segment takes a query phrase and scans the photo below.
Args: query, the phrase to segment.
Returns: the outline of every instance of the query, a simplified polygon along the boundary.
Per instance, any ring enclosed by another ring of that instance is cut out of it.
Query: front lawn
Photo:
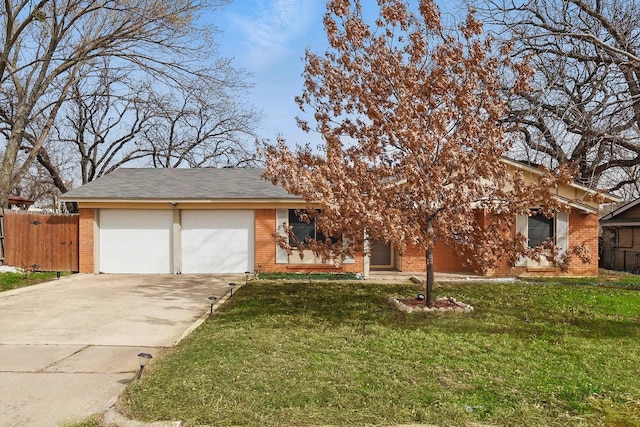
[[[30,272],[26,271],[24,272],[4,272],[0,273],[0,292],[36,284],[52,280],[56,278],[56,272]]]
[[[521,280],[531,284],[544,284],[548,283],[557,284],[594,285],[594,286],[617,287],[640,290],[640,275],[636,274],[606,270],[601,270],[598,277],[574,277],[576,278],[566,277],[554,278],[550,277],[542,278],[543,277],[525,278]]]
[[[640,425],[640,295],[636,290],[571,285],[504,283],[448,283],[437,286],[437,296],[451,296],[476,307],[473,314],[428,315],[399,313],[388,301],[389,296],[414,296],[420,289],[410,284],[355,282],[250,282],[192,335],[164,357],[149,365],[142,380],[131,384],[119,403],[130,416],[142,420],[183,420],[188,425],[228,426],[387,425],[418,423],[442,425],[519,425],[540,426],[591,425]]]

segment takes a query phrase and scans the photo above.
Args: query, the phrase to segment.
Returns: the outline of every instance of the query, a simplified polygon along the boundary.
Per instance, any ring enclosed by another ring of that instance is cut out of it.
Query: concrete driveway
[[[229,291],[228,282],[244,283],[244,277],[203,275],[76,275],[39,285],[0,293],[0,426],[57,426],[105,410],[138,372],[138,352],[150,353],[155,357],[162,349],[174,346],[196,321],[208,314],[210,307],[207,298],[213,295],[221,298]]]

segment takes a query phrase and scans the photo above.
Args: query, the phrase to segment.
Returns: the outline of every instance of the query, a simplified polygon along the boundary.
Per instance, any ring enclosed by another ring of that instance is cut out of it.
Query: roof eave
[[[170,198],[155,199],[121,198],[67,198],[61,197],[60,200],[64,202],[91,203],[120,203],[124,204],[135,203],[147,203],[151,204],[166,203],[170,204],[177,203],[201,204],[224,203],[262,203],[267,204],[271,203],[294,202],[301,202],[305,199],[292,197],[290,198],[238,198],[214,199],[192,199]]]
[[[556,195],[555,197],[565,203],[572,208],[574,208],[582,211],[586,213],[595,214],[597,214],[598,210],[598,208],[582,203],[572,200],[566,198],[561,196]]]
[[[573,188],[578,189],[592,195],[600,194],[607,202],[613,202],[617,203],[623,200],[619,197],[609,193],[606,193],[595,190],[574,182],[567,184]],[[516,168],[530,172],[540,176],[544,175],[544,173],[538,169],[506,158],[502,158],[501,161],[506,164],[510,165]]]
[[[606,215],[601,218],[601,220],[608,220],[612,219],[618,215],[634,207],[640,203],[640,198],[637,199],[626,204],[618,208]]]
[[[626,227],[624,226],[633,227],[640,227],[640,221],[627,221],[629,222],[610,220],[600,220],[600,225],[604,227]]]

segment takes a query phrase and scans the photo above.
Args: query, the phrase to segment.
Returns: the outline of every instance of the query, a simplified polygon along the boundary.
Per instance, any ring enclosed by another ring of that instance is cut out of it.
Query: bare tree
[[[506,0],[470,1],[479,11],[480,16],[498,32],[500,37],[513,46],[514,57],[527,58],[536,70],[533,91],[509,93],[510,116],[506,120],[513,125],[511,129],[521,135],[518,155],[551,168],[561,164],[574,164],[578,169],[578,180],[588,187],[597,188],[602,186],[625,195],[638,197],[637,183],[640,178],[640,45],[640,3],[634,0],[530,0],[524,1]]]
[[[248,87],[244,74],[230,66],[229,60],[218,60],[207,75],[191,79],[184,78],[173,82],[171,87],[133,79],[129,75],[110,66],[106,58],[102,66],[92,78],[82,79],[72,87],[70,98],[61,109],[48,142],[42,147],[37,159],[51,174],[62,193],[68,190],[57,176],[60,165],[51,162],[47,152],[65,150],[72,151],[71,157],[81,170],[75,172],[84,184],[125,165],[151,165],[155,167],[177,167],[181,166],[200,167],[215,164],[251,164],[256,155],[247,147],[255,138],[251,131],[259,118],[259,114],[243,102],[242,92]]]
[[[40,207],[53,210],[57,209],[57,197],[60,193],[55,186],[49,173],[41,166],[37,163],[34,163],[19,184],[14,190],[14,194],[32,200],[38,200]]]
[[[207,59],[211,40],[209,29],[196,26],[198,14],[216,7],[225,0],[178,0],[170,2],[155,0],[130,1],[126,0],[7,0],[1,5],[0,20],[4,29],[0,54],[0,130],[5,140],[5,149],[0,168],[0,203],[6,205],[8,194],[22,179],[38,156],[54,125],[62,106],[72,97],[74,85],[99,70],[102,59],[110,58],[113,65],[131,74],[144,73],[166,82],[188,75],[207,75],[208,71],[203,61]],[[26,148],[25,140],[29,147],[24,156],[19,156],[20,150]]]
[[[327,260],[338,261],[366,248],[371,239],[391,244],[402,253],[408,247],[421,249],[425,255],[427,305],[434,304],[434,246],[440,241],[473,250],[475,261],[483,269],[489,269],[502,259],[516,260],[522,254],[531,254],[523,235],[515,236],[513,225],[515,214],[529,214],[530,206],[544,206],[545,212],[566,207],[552,197],[558,177],[548,175],[541,183],[526,184],[519,173],[508,174],[501,157],[511,147],[499,123],[506,113],[500,90],[500,67],[509,65],[508,58],[492,56],[490,44],[480,38],[482,27],[471,15],[461,27],[459,35],[448,33],[441,25],[439,12],[433,1],[421,0],[416,14],[403,1],[379,0],[379,16],[371,26],[363,19],[360,1],[331,0],[324,21],[330,49],[323,57],[307,51],[305,73],[305,88],[298,100],[301,108],[312,111],[325,144],[321,153],[316,153],[308,146],[291,151],[282,140],[275,146],[266,146],[267,162],[266,177],[309,202],[310,208],[300,214],[303,219],[316,221],[322,235],[296,246],[310,248]],[[483,209],[492,212],[490,223],[482,233],[475,220],[475,212]],[[516,63],[512,69],[516,75],[527,76],[527,67]],[[292,250],[288,239],[279,238],[280,246]],[[322,207],[321,212],[313,209],[314,201]],[[301,122],[303,129],[309,129],[309,123]]]
[[[186,81],[170,92],[155,99],[150,106],[153,116],[140,138],[140,143],[150,158],[151,164],[155,167],[176,167],[183,166],[198,167],[228,165],[237,166],[254,164],[256,156],[252,149],[255,136],[251,130],[256,126],[260,115],[253,108],[246,105],[239,96],[239,91],[246,86],[240,75],[231,68],[228,63],[220,63],[220,71],[224,70],[225,80],[213,79],[198,79]]]
[[[148,107],[148,86],[129,79],[127,73],[116,70],[109,66],[109,59],[105,58],[101,61],[102,65],[93,76],[78,80],[70,89],[70,97],[61,108],[48,139],[41,149],[37,159],[49,172],[60,191],[65,193],[69,188],[59,176],[61,168],[73,164],[72,176],[80,176],[82,185],[128,162],[144,157],[145,152],[133,143],[137,135],[143,131],[151,119],[151,114]],[[59,153],[61,150],[70,153],[65,164],[58,163],[59,158],[52,159],[48,153]]]

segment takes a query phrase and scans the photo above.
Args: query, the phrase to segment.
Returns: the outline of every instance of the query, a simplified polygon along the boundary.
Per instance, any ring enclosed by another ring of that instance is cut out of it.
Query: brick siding
[[[355,273],[364,271],[364,259],[363,255],[356,256],[355,263],[347,264],[336,266],[332,264],[276,264],[276,244],[274,235],[276,231],[276,209],[257,209],[255,212],[255,268],[260,271],[265,272],[349,272]]]
[[[95,210],[91,208],[79,208],[79,273],[94,273],[95,269],[94,254],[94,228]]]
[[[573,210],[569,218],[569,247],[585,244],[591,256],[591,263],[585,264],[576,257],[572,257],[568,272],[562,272],[560,268],[552,267],[527,272],[527,267],[514,267],[508,265],[507,260],[500,261],[496,269],[487,273],[488,276],[517,275],[531,274],[535,275],[570,276],[598,276],[598,217],[594,214],[587,214]],[[465,255],[457,252],[443,242],[438,242],[434,249],[434,266],[436,272],[447,273],[474,273],[474,268],[464,264]],[[417,248],[408,248],[396,266],[397,270],[408,272],[423,272],[426,268],[424,256],[424,251]],[[490,217],[478,209],[476,213],[476,221],[479,226],[485,226]]]
[[[434,266],[436,272],[445,273],[472,273],[472,267],[464,265],[464,259],[453,249],[441,241],[436,244],[433,254]],[[395,267],[400,271],[407,272],[424,272],[426,268],[425,252],[422,248],[409,247],[405,252],[401,258],[401,263]]]
[[[259,209],[255,211],[255,268],[260,271],[271,272],[276,271],[276,248],[274,236],[276,228],[276,209]]]
[[[573,257],[570,264],[568,274],[578,276],[598,276],[598,217],[594,214],[585,214],[573,211],[570,216],[569,223],[569,247],[585,244],[591,256],[591,261],[588,265],[583,263],[578,259]]]

